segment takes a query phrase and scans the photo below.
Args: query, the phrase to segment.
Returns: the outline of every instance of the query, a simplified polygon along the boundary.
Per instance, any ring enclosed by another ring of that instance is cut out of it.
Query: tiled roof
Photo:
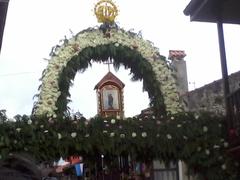
[[[175,59],[180,60],[184,58],[186,56],[185,51],[181,50],[169,50],[169,57],[168,58],[172,60]]]
[[[212,22],[216,23],[220,21],[219,20],[220,18],[222,23],[240,24],[240,10],[239,12],[240,6],[240,1],[238,0],[230,0],[226,1],[214,0],[191,0],[187,6],[183,11],[186,16],[190,16],[190,20],[193,21],[208,22]]]
[[[116,84],[122,89],[125,85],[122,81],[109,71],[96,85],[94,89],[97,89],[103,85],[108,82],[114,82]]]

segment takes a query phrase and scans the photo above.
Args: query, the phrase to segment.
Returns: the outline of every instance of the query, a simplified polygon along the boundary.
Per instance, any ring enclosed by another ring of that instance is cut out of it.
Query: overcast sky
[[[97,21],[94,15],[93,8],[97,0],[10,0],[7,17],[0,59],[0,109],[6,109],[9,116],[11,117],[17,114],[30,114],[33,106],[33,96],[38,93],[39,79],[43,70],[48,65],[44,58],[49,58],[49,53],[52,47],[58,44],[62,38],[71,36],[70,30],[75,34],[84,29],[98,25]],[[116,20],[120,26],[126,30],[133,29],[135,32],[142,31],[144,39],[152,41],[156,47],[158,47],[161,55],[168,56],[168,50],[185,50],[188,73],[188,81],[192,83],[195,82],[195,88],[200,87],[217,79],[221,78],[221,71],[217,33],[217,26],[213,23],[190,22],[189,17],[184,15],[183,11],[189,2],[189,0],[150,0],[146,1],[132,0],[115,0],[120,10],[119,15]],[[87,117],[93,116],[97,113],[96,102],[96,95],[93,89],[96,84],[107,72],[107,65],[94,64],[93,68],[88,68],[86,72],[76,75],[74,85],[71,89],[72,101],[70,105],[74,111],[78,110]],[[112,67],[112,72],[118,76],[125,84],[125,108],[126,116],[132,116],[139,113],[143,109],[147,107],[149,103],[147,93],[142,93],[142,82],[130,82],[129,70],[124,70],[122,67],[117,74]],[[240,29],[238,25],[224,25],[225,35],[226,50],[229,74],[240,70]],[[189,88],[193,90],[194,86],[190,84]]]

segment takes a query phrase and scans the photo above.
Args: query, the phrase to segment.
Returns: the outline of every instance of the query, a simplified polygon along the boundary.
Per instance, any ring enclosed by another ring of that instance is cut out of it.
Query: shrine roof
[[[96,84],[94,89],[97,89],[102,86],[106,83],[108,82],[112,82],[119,86],[121,89],[124,88],[125,84],[117,77],[112,73],[110,71]]]

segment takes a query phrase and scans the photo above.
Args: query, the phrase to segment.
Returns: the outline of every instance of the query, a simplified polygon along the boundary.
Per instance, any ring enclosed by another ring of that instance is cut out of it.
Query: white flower
[[[221,147],[219,145],[215,145],[214,144],[213,148],[217,149]]]
[[[197,150],[198,152],[201,151],[201,147],[198,147]]]
[[[103,133],[107,133],[108,131],[107,130],[103,130]]]
[[[62,137],[62,136],[59,132],[58,134],[58,139],[61,139]]]
[[[229,142],[224,142],[224,147],[227,148],[229,144],[227,143]]]
[[[147,133],[146,132],[142,132],[142,137],[145,137],[143,138],[147,137]]]
[[[207,155],[211,154],[210,153],[210,152],[207,148],[205,151],[206,156]]]
[[[195,119],[199,119],[199,115],[195,114]]]
[[[40,128],[44,128],[44,125],[40,125]]]
[[[152,115],[152,119],[155,119],[157,117],[153,116]]]
[[[77,134],[76,132],[72,132],[71,135],[72,138],[74,138],[78,135]]]
[[[17,140],[14,140],[14,144],[17,144]]]
[[[87,138],[91,135],[88,134],[86,134],[85,137]]]
[[[183,126],[180,124],[177,125],[178,129],[179,128]]]
[[[115,135],[114,131],[113,133],[112,131],[110,134],[110,137],[114,137]]]
[[[138,135],[134,132],[132,134],[133,139],[134,138]]]
[[[156,137],[160,137],[160,134],[157,134]]]
[[[16,128],[16,131],[19,132],[21,131],[21,128]]]
[[[171,119],[172,120],[176,119],[172,116]]]
[[[171,134],[168,134],[166,135],[167,139],[172,139],[172,138]]]
[[[31,119],[30,119],[26,122],[30,125],[32,124],[32,123]]]
[[[208,131],[208,127],[206,126],[203,127],[203,132],[207,132]]]
[[[87,121],[84,122],[85,126],[86,126],[90,123]]]
[[[161,123],[161,121],[157,120],[156,123],[158,125],[162,124]]]
[[[226,165],[224,164],[221,166],[222,170],[226,170]]]
[[[221,129],[222,125],[223,124],[218,124],[218,128],[219,126]]]
[[[189,138],[187,136],[183,136],[183,139],[187,140]]]
[[[120,138],[125,138],[125,134],[120,134]]]
[[[111,119],[111,124],[115,124],[116,120],[115,119]]]
[[[54,120],[51,118],[49,118],[48,121],[51,125],[52,124],[54,123]]]
[[[48,133],[48,130],[45,130],[44,133]]]

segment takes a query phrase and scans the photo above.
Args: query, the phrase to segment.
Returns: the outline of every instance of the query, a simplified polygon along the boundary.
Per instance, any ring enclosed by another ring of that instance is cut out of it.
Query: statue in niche
[[[108,110],[115,110],[119,109],[119,105],[118,102],[119,104],[118,97],[118,90],[116,89],[106,89],[108,90],[103,90],[103,109]]]
[[[109,93],[108,96],[108,109],[113,109],[113,97],[111,93]]]

